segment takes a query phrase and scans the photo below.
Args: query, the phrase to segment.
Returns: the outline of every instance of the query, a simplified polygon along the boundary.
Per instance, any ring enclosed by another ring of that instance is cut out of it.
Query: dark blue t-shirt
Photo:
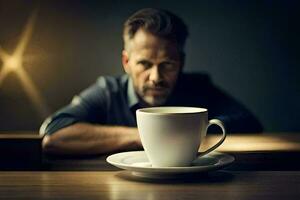
[[[102,76],[92,85],[77,96],[75,96],[70,104],[61,109],[45,120],[40,130],[40,133],[51,134],[60,129],[78,122],[85,122],[95,124],[122,126],[136,127],[135,110],[140,108],[138,99],[133,87],[132,81],[128,75],[124,75],[115,77],[109,76]],[[212,84],[208,75],[197,73],[199,74],[181,74],[175,87],[173,92],[164,106],[190,106],[207,108],[209,119],[214,118],[220,119],[224,123],[228,133],[257,132],[262,132],[262,126],[258,121],[244,106]]]

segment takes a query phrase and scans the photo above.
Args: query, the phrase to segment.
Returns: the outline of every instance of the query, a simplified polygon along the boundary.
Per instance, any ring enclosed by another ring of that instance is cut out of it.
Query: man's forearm
[[[84,123],[79,123],[69,126],[58,131],[50,136],[46,135],[43,140],[43,147],[44,151],[48,153],[61,154],[71,154],[82,155],[107,153],[115,151],[127,150],[138,149],[142,148],[138,134],[137,128],[126,127],[116,126],[110,126],[96,125]]]

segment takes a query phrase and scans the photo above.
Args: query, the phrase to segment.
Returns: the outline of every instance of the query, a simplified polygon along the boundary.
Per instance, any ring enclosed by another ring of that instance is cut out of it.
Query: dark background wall
[[[145,7],[155,7],[169,9],[183,18],[190,28],[190,36],[186,48],[187,57],[185,71],[203,71],[211,74],[213,81],[219,86],[246,105],[262,122],[266,131],[274,132],[287,131],[300,131],[298,120],[300,119],[299,48],[299,3],[295,1],[273,1],[269,0],[251,1],[218,1],[214,0],[200,1],[168,1],[164,0],[154,1],[74,1],[58,0],[40,1],[0,0],[0,46],[9,53],[13,53],[28,18],[36,6],[39,5],[37,18],[31,39],[24,55],[23,67],[36,86],[49,109],[48,114],[68,103],[74,95],[94,82],[99,75],[114,75],[123,73],[120,59],[122,47],[122,25],[125,19],[136,10]],[[37,130],[44,117],[30,99],[18,77],[11,72],[0,86],[0,131],[9,130]],[[0,61],[0,69],[4,62]]]

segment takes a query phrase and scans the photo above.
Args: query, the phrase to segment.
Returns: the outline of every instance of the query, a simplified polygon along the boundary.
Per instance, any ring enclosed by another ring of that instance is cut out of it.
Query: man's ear
[[[129,60],[129,55],[127,51],[125,50],[123,50],[122,53],[122,63],[124,71],[128,74],[130,74],[130,68],[128,64]]]

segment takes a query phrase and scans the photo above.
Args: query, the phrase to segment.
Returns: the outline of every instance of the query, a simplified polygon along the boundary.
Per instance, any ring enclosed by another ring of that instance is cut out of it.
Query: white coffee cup
[[[208,120],[208,110],[204,108],[190,107],[154,107],[150,108],[145,108],[136,110],[137,121],[137,125],[142,144],[147,156],[153,167],[179,167],[190,166],[192,162],[196,157],[198,155],[202,156],[214,150],[222,144],[226,137],[226,132],[223,123],[217,119]],[[208,127],[213,124],[220,126],[222,130],[223,134],[222,138],[213,146],[204,152],[198,153],[198,150],[206,135]]]

